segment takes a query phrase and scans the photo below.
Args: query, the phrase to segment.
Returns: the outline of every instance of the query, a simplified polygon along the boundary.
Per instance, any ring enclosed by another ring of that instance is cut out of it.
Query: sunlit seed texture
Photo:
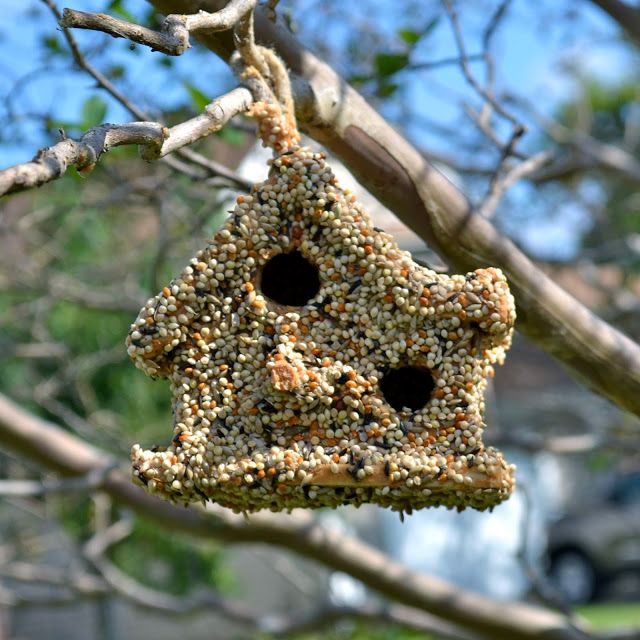
[[[173,401],[174,437],[165,449],[146,450],[135,444],[132,453],[134,478],[151,492],[175,502],[211,500],[237,511],[274,510],[371,502],[403,512],[434,505],[485,509],[502,501],[513,491],[513,469],[495,449],[483,447],[484,386],[510,345],[515,316],[514,303],[502,272],[490,267],[463,275],[443,276],[417,264],[385,233],[375,229],[354,195],[340,187],[322,155],[303,146],[273,159],[268,180],[240,198],[230,218],[181,274],[145,305],[130,331],[126,346],[133,360],[147,375],[170,378]]]

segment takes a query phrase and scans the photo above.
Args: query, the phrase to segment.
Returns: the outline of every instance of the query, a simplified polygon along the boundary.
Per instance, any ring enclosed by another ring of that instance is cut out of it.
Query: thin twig
[[[242,87],[238,87],[214,100],[206,106],[202,114],[176,125],[170,129],[166,140],[160,148],[147,148],[143,150],[142,157],[147,160],[153,160],[164,156],[193,143],[219,130],[234,116],[247,111],[253,102],[252,96],[248,89]],[[227,169],[224,173],[225,177],[236,179],[232,171]],[[221,167],[216,162],[217,175],[223,175],[220,171]]]
[[[504,150],[509,143],[502,141],[491,127],[487,119],[488,111],[484,109],[480,114],[468,105],[464,105],[464,111],[483,134],[494,144],[501,154],[502,160],[504,160]],[[527,154],[519,151],[512,146],[509,150],[511,156],[520,159],[524,160],[528,158]],[[519,128],[512,132],[511,140],[515,134],[519,138],[525,131]]]
[[[502,177],[492,180],[490,187],[489,192],[482,202],[475,210],[480,215],[486,218],[490,218],[495,212],[501,200],[508,189],[521,179],[536,172],[543,166],[550,161],[553,156],[552,152],[541,152],[517,165]]]
[[[214,13],[201,12],[193,15],[183,15],[173,14],[166,17],[160,32],[117,18],[100,13],[89,13],[68,9],[64,9],[60,23],[61,27],[85,29],[103,32],[117,38],[121,37],[172,56],[182,55],[190,46],[190,34],[199,31],[221,31],[230,29],[255,7],[255,0],[232,0],[222,9]]]
[[[238,107],[242,106],[241,99],[245,102],[244,106],[248,109],[251,103],[232,91],[231,104],[221,104],[218,98],[204,108],[204,113],[191,120],[192,126],[184,124],[174,127],[174,134],[178,140],[182,140],[182,145],[172,141],[171,145],[159,155],[167,165],[183,173],[189,173],[188,168],[177,160],[166,156],[172,151],[178,150],[179,155],[186,157],[185,150],[180,148],[222,128],[232,116],[240,110],[230,113],[234,110],[224,111],[235,102]],[[93,78],[99,86],[105,90],[137,119],[143,121],[148,121],[151,117],[134,103],[111,82],[108,78],[89,62],[82,53],[74,36],[59,10],[54,0],[43,0],[58,21],[76,64]],[[206,167],[208,175],[219,175],[228,179],[242,188],[251,188],[237,174],[217,163],[212,162]],[[234,18],[234,11],[242,11],[241,3],[232,3],[235,7],[229,6],[216,14],[223,23]],[[119,24],[127,22],[114,18],[109,18]],[[199,130],[202,134],[197,138],[194,130]],[[153,153],[149,153],[151,159],[155,159]],[[103,13],[101,17],[108,18]],[[244,91],[237,88],[237,92]]]
[[[496,603],[479,595],[462,590],[403,566],[362,542],[318,526],[310,513],[300,512],[289,515],[264,513],[251,515],[247,520],[224,509],[211,506],[204,510],[196,508],[184,510],[160,501],[132,484],[126,475],[114,471],[106,480],[104,489],[118,504],[128,506],[157,524],[195,536],[218,539],[228,543],[267,542],[322,562],[325,566],[348,573],[385,596],[402,603],[431,613],[484,637],[508,637],[512,640],[529,640],[543,636],[551,640],[575,640],[578,636],[563,617],[553,612],[519,603]],[[52,424],[26,412],[0,394],[0,444],[45,466],[70,474],[85,473],[101,463],[104,453]]]
[[[453,56],[431,61],[418,62],[407,65],[406,70],[429,70],[445,66],[456,65],[460,65],[461,61],[459,56]],[[484,59],[484,53],[479,54],[470,54],[466,57],[468,62],[475,61]],[[372,76],[373,79],[376,76]]]
[[[95,79],[98,85],[104,89],[115,99],[119,102],[137,119],[141,121],[149,120],[148,116],[132,102],[103,74],[97,69],[89,63],[80,50],[76,40],[69,28],[64,24],[63,17],[54,1],[52,0],[43,0],[56,18],[62,29],[62,33],[66,40],[75,62],[82,69]]]
[[[460,25],[458,14],[455,8],[454,3],[450,0],[443,0],[443,4],[446,12],[449,18],[456,43],[459,53],[459,62],[462,73],[467,81],[480,96],[494,108],[496,112],[515,126],[522,126],[516,117],[508,111],[484,88],[479,84],[471,70],[469,64],[469,58],[467,54],[463,36]],[[492,22],[497,22],[495,13]],[[485,40],[487,43],[491,40],[485,36]],[[495,30],[495,26],[490,34]]]
[[[0,497],[20,497],[35,496],[64,493],[89,492],[100,488],[104,483],[109,473],[120,465],[115,461],[111,461],[102,467],[92,470],[84,475],[70,478],[60,479],[24,480],[0,480]]]
[[[496,33],[499,26],[503,19],[510,4],[511,0],[503,0],[498,6],[491,17],[483,33],[482,43],[483,49],[483,57],[485,62],[486,74],[486,80],[487,92],[493,95],[493,86],[495,78],[495,65],[493,56],[491,52],[491,47],[493,38]]]
[[[483,44],[483,50],[485,57],[490,50],[493,38],[495,35],[500,24],[504,18],[511,2],[511,0],[503,0],[497,7],[490,19],[484,31],[482,40]]]
[[[225,166],[218,162],[206,157],[191,149],[185,148],[181,150],[181,155],[190,161],[195,165],[205,168],[208,174],[213,174],[215,178],[224,178],[239,187],[246,190],[252,190],[253,182],[242,177]]]

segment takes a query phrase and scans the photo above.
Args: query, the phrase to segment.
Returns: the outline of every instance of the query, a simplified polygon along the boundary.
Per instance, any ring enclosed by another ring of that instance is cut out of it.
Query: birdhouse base
[[[219,467],[213,475],[199,482],[199,486],[191,485],[187,494],[187,502],[192,502],[194,495],[205,501],[210,500],[238,512],[251,512],[262,509],[275,511],[290,510],[297,507],[314,508],[372,503],[398,511],[405,512],[432,506],[443,506],[460,510],[469,507],[479,510],[490,509],[510,496],[514,486],[513,465],[507,464],[500,452],[490,448],[473,456],[474,465],[451,463],[438,456],[428,457],[422,467],[413,456],[387,456],[383,463],[365,464],[365,457],[352,464],[327,462],[312,466],[303,460],[297,464],[293,460],[302,458],[297,451],[281,451],[270,459],[262,455]],[[133,453],[135,478],[153,492],[180,502],[181,481],[168,488],[165,483],[148,478],[149,465],[144,462],[163,455],[169,462],[176,455],[172,452],[147,452],[136,446]]]

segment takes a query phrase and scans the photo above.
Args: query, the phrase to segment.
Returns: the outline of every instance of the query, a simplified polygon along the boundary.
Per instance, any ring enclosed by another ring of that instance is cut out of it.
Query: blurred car
[[[634,573],[640,577],[640,471],[615,478],[601,495],[599,500],[583,504],[555,523],[549,531],[548,558],[549,578],[562,595],[571,603],[587,602],[597,598],[611,581],[627,573]]]

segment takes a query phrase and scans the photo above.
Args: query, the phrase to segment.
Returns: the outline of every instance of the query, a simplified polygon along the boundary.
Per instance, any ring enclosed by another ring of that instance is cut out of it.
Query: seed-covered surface
[[[323,155],[302,147],[274,158],[267,181],[254,187],[251,195],[239,197],[233,214],[186,269],[143,308],[127,339],[128,351],[137,366],[150,376],[170,378],[173,399],[174,437],[167,448],[146,450],[135,444],[132,453],[134,478],[151,492],[177,502],[211,500],[238,511],[275,510],[373,502],[402,512],[433,505],[486,509],[507,498],[513,489],[513,469],[495,449],[483,447],[484,386],[510,345],[515,309],[506,281],[499,269],[485,268],[463,275],[443,276],[415,263],[409,253],[400,250],[391,237],[373,226],[354,195],[340,188]]]

